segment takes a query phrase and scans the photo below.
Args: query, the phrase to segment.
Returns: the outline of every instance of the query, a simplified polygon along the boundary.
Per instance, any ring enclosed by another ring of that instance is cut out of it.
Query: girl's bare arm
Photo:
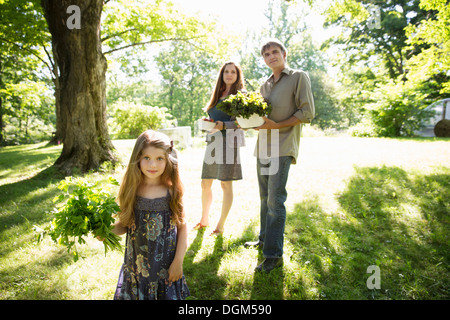
[[[182,224],[178,224],[177,239],[177,244],[176,253],[173,261],[168,271],[169,275],[169,281],[176,281],[182,278],[183,270],[182,266],[184,258],[187,248],[187,227],[186,222]]]

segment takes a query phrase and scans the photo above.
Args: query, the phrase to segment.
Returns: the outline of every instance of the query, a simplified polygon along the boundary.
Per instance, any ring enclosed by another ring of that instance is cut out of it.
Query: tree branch
[[[41,45],[43,48],[51,64],[52,69],[52,73],[55,77],[56,79],[58,76],[58,74],[55,74],[55,64],[54,64],[52,59],[49,53],[44,44],[41,44]]]
[[[116,51],[122,50],[125,49],[135,46],[145,45],[151,43],[156,43],[168,41],[188,41],[194,39],[201,38],[201,35],[200,37],[186,38],[171,38],[167,39],[151,40],[142,42],[132,43],[131,44],[110,50],[103,53],[104,55],[112,53]]]
[[[137,29],[136,28],[132,28],[121,32],[113,34],[101,39],[100,41],[102,42],[114,37],[117,36],[124,34],[131,31],[137,31]]]
[[[34,50],[20,45],[7,39],[0,37],[0,40],[11,44],[19,48],[28,52],[37,58],[42,62],[45,64],[52,74],[53,74],[53,71],[50,65],[43,59],[39,56],[38,52]]]

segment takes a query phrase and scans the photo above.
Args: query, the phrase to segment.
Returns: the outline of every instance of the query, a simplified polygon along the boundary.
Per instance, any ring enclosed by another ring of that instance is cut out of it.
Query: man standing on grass
[[[262,126],[258,127],[258,139],[255,152],[257,159],[257,171],[261,202],[260,213],[260,232],[258,241],[245,243],[245,246],[257,246],[261,248],[265,259],[255,270],[268,272],[283,264],[283,246],[286,215],[285,203],[287,196],[286,186],[290,165],[296,163],[298,155],[302,123],[310,123],[315,114],[313,96],[309,76],[303,71],[294,70],[287,67],[286,60],[287,52],[283,44],[275,39],[262,44],[261,53],[267,66],[271,69],[273,73],[261,87],[261,94],[272,107],[272,111]]]

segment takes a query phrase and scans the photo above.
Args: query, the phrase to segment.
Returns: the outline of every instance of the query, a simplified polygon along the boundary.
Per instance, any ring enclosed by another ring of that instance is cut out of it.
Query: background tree
[[[427,82],[431,79],[435,80],[441,96],[435,98],[447,97],[450,92],[450,76],[449,72],[450,68],[450,9],[447,1],[443,0],[438,0],[434,1],[428,0],[421,0],[419,6],[423,10],[436,13],[429,18],[414,24],[407,25],[406,31],[408,38],[407,43],[413,46],[420,46],[424,47],[419,53],[409,59],[407,66],[409,69],[408,80],[415,82]]]
[[[74,168],[78,168],[82,172],[97,168],[105,161],[115,162],[114,148],[109,137],[106,121],[106,113],[105,76],[107,65],[106,59],[102,53],[100,37],[101,17],[103,6],[103,0],[85,1],[66,1],[42,0],[42,6],[49,30],[52,35],[52,42],[53,54],[58,71],[57,82],[58,82],[56,99],[60,101],[60,108],[57,119],[65,128],[60,137],[64,144],[62,152],[55,165],[67,174],[71,174]],[[66,23],[68,19],[67,8],[71,5],[77,5],[83,14],[81,19],[81,27],[77,29],[69,29]]]
[[[48,84],[29,75],[30,78],[21,79],[20,81],[16,80],[7,79],[8,82],[2,92],[4,95],[3,107],[5,111],[4,117],[5,119],[5,137],[4,144],[23,143],[34,143],[35,139],[44,138],[48,138],[48,132],[53,132],[53,125],[55,121],[54,112],[54,101],[51,90],[48,89]]]
[[[27,90],[23,94],[29,97],[33,89],[48,81],[47,77],[51,72],[51,67],[44,49],[44,45],[49,43],[50,35],[45,29],[47,25],[40,9],[39,0],[1,0],[0,5],[0,119],[0,144],[27,140],[21,131],[14,130],[5,142],[5,127],[13,128],[11,121],[23,122],[22,115],[36,113],[38,105],[20,104],[21,90]],[[20,82],[27,82],[29,85],[20,85]],[[34,111],[27,110],[34,107]],[[17,141],[13,135],[17,135]],[[38,89],[42,92],[42,88]]]
[[[230,48],[226,40],[221,38],[219,39],[211,39],[200,46],[187,43],[175,42],[168,47],[162,50],[155,60],[161,76],[161,89],[156,98],[155,103],[159,106],[167,108],[169,113],[173,115],[179,126],[193,125],[195,121],[205,115],[203,109],[209,100],[212,91],[216,81],[218,72],[221,65],[225,62],[227,49]]]
[[[106,54],[137,46],[144,46],[151,43],[175,40],[186,40],[197,37],[200,25],[195,19],[186,17],[173,9],[171,5],[166,5],[163,1],[157,0],[150,4],[133,1],[122,2],[118,1],[111,2],[100,0],[89,1],[85,0],[42,0],[42,5],[52,38],[53,54],[58,71],[56,99],[60,101],[60,109],[57,113],[57,123],[61,124],[57,133],[64,143],[62,154],[54,164],[69,175],[75,167],[83,172],[98,168],[103,161],[116,161],[106,122],[106,82],[105,78],[107,63],[102,46],[110,49],[104,52]],[[81,25],[79,29],[69,29],[66,23],[69,17],[66,10],[71,5],[79,6],[81,14]],[[104,3],[108,4],[104,21],[105,27],[103,33],[101,22]]]
[[[340,26],[343,30],[342,34],[329,40],[328,45],[336,46],[346,53],[344,62],[353,65],[361,63],[378,70],[382,67],[387,68],[389,79],[396,79],[405,73],[405,63],[408,57],[418,50],[409,46],[406,42],[407,38],[405,28],[409,24],[414,24],[426,17],[428,13],[419,7],[419,1],[401,0],[384,1],[378,0],[347,0],[345,1],[334,1],[326,12],[325,26]],[[372,5],[380,9],[380,26],[375,26],[372,22],[373,14],[369,9]]]
[[[328,41],[323,47],[331,46],[337,50],[335,64],[340,70],[339,101],[346,114],[350,125],[362,120],[368,126],[365,130],[360,127],[355,131],[359,134],[389,136],[412,135],[430,114],[423,109],[434,100],[443,97],[439,94],[448,79],[448,74],[438,68],[439,72],[427,72],[418,66],[429,66],[429,60],[422,59],[422,64],[417,62],[433,47],[431,39],[422,42],[421,37],[413,35],[414,26],[424,26],[436,20],[438,5],[432,6],[419,5],[419,1],[394,0],[386,2],[380,1],[364,1],[348,0],[334,2],[327,11],[326,25],[341,26],[342,33]],[[370,23],[369,7],[374,5],[380,9],[380,26],[375,26]],[[440,55],[445,52],[445,35],[435,46],[441,48]],[[440,26],[444,28],[445,17]],[[441,7],[442,12],[447,7]],[[351,114],[361,115],[355,117]]]
[[[140,135],[144,131],[150,129],[157,130],[165,126],[170,126],[173,121],[172,116],[166,112],[166,108],[154,106],[154,107],[133,102],[119,100],[118,102],[109,106],[109,113],[111,117],[108,119],[108,123],[112,137],[116,139],[134,139]]]

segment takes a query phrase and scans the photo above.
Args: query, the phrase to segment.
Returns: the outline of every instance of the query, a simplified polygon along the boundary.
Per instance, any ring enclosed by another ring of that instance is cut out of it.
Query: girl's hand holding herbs
[[[113,224],[113,230],[112,228],[111,232],[119,236],[125,234],[127,231],[127,227],[123,227],[119,222],[120,221],[118,221]],[[97,240],[102,241],[106,240],[105,239],[99,236],[96,236]]]

